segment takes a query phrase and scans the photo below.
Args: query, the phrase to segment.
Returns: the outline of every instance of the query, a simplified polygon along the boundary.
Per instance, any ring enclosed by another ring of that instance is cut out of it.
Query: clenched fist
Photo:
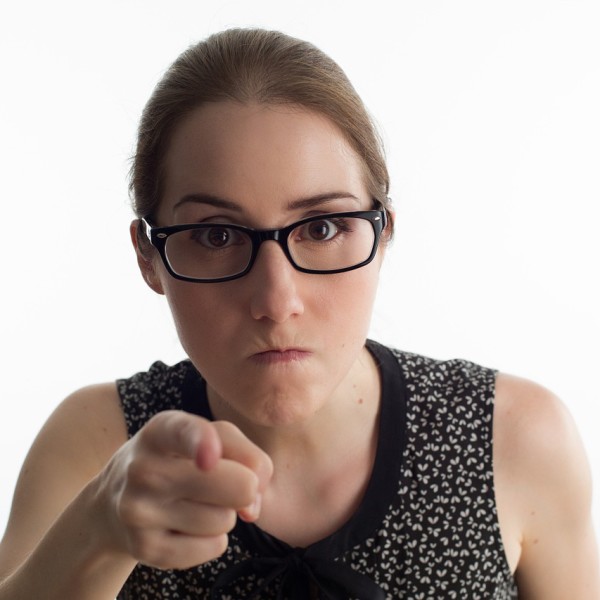
[[[270,458],[234,425],[227,422],[213,422],[179,411],[166,411],[155,416],[115,454],[100,476],[102,480],[100,488],[108,516],[110,535],[118,551],[126,553],[141,563],[161,569],[185,569],[214,559],[225,551],[228,541],[227,534],[234,527],[237,515],[249,522],[258,518],[262,493],[270,480],[273,468]]]

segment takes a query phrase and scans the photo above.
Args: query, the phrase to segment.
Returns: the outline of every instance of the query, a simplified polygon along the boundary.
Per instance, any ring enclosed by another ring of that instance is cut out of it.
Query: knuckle
[[[273,463],[270,457],[265,452],[261,452],[258,458],[255,470],[258,476],[260,483],[264,486],[272,477],[274,468]]]
[[[233,530],[237,522],[237,514],[236,510],[232,508],[216,507],[210,507],[207,512],[204,512],[197,522],[190,526],[190,533],[197,536],[206,537],[217,536],[228,533]]]
[[[129,496],[125,496],[119,503],[117,507],[117,517],[122,524],[128,528],[135,530],[149,526],[152,521],[148,504],[137,498]]]
[[[237,512],[232,509],[225,512],[223,519],[223,524],[222,528],[223,532],[227,533],[232,531],[237,523]]]
[[[214,421],[213,424],[217,431],[227,437],[236,437],[241,435],[240,429],[234,424],[228,421]]]
[[[126,483],[127,489],[139,492],[144,491],[156,491],[169,486],[168,478],[167,474],[160,471],[157,465],[152,466],[145,460],[136,459],[130,462],[126,468]]]
[[[203,436],[202,432],[208,421],[200,417],[177,410],[168,410],[153,416],[140,431],[142,445],[158,454],[188,458],[193,458],[199,443]]]
[[[259,480],[255,473],[247,469],[244,477],[239,477],[237,481],[237,496],[239,499],[240,506],[237,508],[245,507],[254,501],[259,489]]]
[[[138,460],[133,460],[126,466],[126,479],[128,486],[135,488],[140,487],[144,487],[149,478],[148,475],[148,470],[145,464]]]
[[[213,537],[206,541],[205,550],[207,557],[205,560],[211,560],[217,558],[225,553],[227,549],[229,542],[228,536],[226,533]]]
[[[173,429],[177,430],[178,423],[181,419],[181,415],[176,411],[170,410],[166,410],[152,416],[139,432],[140,436],[145,443],[149,445],[154,445],[155,440],[166,433],[168,434]]]
[[[138,544],[134,549],[136,553],[134,556],[141,564],[162,570],[173,569],[187,569],[214,559],[224,554],[227,549],[229,541],[227,533],[208,537],[200,537],[190,543],[179,538],[166,535],[149,537]]]
[[[157,535],[144,534],[131,535],[130,540],[130,552],[133,557],[141,563],[159,568],[166,565],[169,554]]]
[[[153,415],[147,422],[139,431],[137,435],[145,442],[148,442],[155,435],[157,431],[164,427],[169,418],[169,413],[166,411]]]
[[[172,429],[171,433],[174,447],[187,456],[193,456],[195,449],[195,445],[194,440],[198,440],[198,425],[196,422],[189,419],[179,419],[177,423],[173,423]]]
[[[166,410],[159,412],[152,416],[148,421],[148,425],[152,424],[157,425],[163,425],[172,421],[177,415],[177,411],[171,410]]]

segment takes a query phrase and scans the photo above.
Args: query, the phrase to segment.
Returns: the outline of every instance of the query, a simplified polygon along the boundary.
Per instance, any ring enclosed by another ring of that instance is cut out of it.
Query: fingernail
[[[255,501],[252,506],[251,508],[251,512],[253,516],[255,519],[259,517],[261,511],[262,503],[262,494],[257,494]]]
[[[262,495],[258,493],[253,503],[239,512],[240,517],[245,521],[254,521],[259,517],[261,509],[262,501]]]

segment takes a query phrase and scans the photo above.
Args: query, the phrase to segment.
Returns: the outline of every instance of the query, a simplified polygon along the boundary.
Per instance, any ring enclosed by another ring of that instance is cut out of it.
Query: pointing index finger
[[[209,470],[213,468],[222,455],[222,444],[219,436],[213,424],[203,418],[180,411],[165,411],[155,416],[148,424],[151,431],[152,445],[159,450],[192,459],[200,470]]]

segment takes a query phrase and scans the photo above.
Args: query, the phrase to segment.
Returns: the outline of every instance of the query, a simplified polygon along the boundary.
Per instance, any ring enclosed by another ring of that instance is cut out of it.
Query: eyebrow
[[[349,192],[341,191],[333,191],[307,197],[292,201],[288,205],[288,210],[297,210],[311,208],[332,201],[342,199],[348,199],[360,202],[359,198]],[[240,205],[233,201],[210,194],[200,193],[186,195],[176,202],[173,208],[174,210],[186,203],[194,203],[207,204],[214,207],[228,209],[239,213],[243,213],[243,209]]]
[[[241,207],[234,202],[211,194],[199,193],[194,194],[189,194],[184,196],[174,204],[173,211],[185,203],[196,203],[207,204],[219,208],[223,208],[239,212],[243,212]]]
[[[339,191],[335,191],[316,195],[301,199],[296,200],[288,204],[288,208],[291,210],[296,210],[310,208],[314,207],[327,202],[342,199],[350,199],[360,203],[359,198],[349,192]]]

